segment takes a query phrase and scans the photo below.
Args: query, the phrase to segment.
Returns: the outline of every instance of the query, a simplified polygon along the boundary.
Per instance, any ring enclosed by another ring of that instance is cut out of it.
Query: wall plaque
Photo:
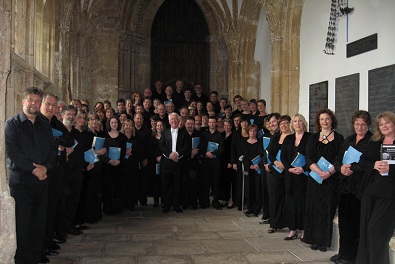
[[[377,33],[350,43],[346,45],[346,52],[347,52],[346,56],[347,58],[358,55],[362,53],[377,49],[378,46],[377,41]]]
[[[315,114],[317,110],[328,107],[328,81],[312,84],[309,87],[309,130],[311,132],[315,132],[314,125]]]
[[[338,126],[336,130],[345,137],[350,135],[355,132],[353,128],[352,121],[352,116],[355,111],[359,110],[359,94],[360,78],[360,74],[356,73],[348,76],[340,77],[335,79],[335,101],[336,117],[338,121]]]
[[[372,117],[373,122],[374,118],[381,112],[386,111],[390,111],[395,112],[395,64],[384,67],[375,69],[368,71],[368,110]]]

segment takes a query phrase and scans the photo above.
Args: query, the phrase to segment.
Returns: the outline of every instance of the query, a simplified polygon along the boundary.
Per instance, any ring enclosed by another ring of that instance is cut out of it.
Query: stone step
[[[332,250],[338,252],[339,248],[339,238],[338,221],[338,217],[336,216],[333,222],[334,228],[333,227],[332,244]],[[390,264],[395,264],[395,231],[394,234],[389,243],[389,250],[390,260]]]

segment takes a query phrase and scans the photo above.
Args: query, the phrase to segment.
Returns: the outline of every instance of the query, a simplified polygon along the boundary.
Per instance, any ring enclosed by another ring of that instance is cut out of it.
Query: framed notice
[[[328,81],[323,81],[323,82],[312,84],[309,87],[309,130],[311,132],[315,132],[314,125],[315,114],[317,110],[328,107]]]
[[[381,112],[386,111],[390,111],[395,112],[395,64],[384,67],[375,69],[368,71],[368,110],[371,115],[373,120]]]
[[[360,78],[360,74],[356,73],[348,76],[340,77],[335,79],[335,111],[336,117],[338,121],[338,126],[336,130],[345,137],[346,137],[354,133],[354,129],[352,125],[352,116],[355,111],[359,110],[359,94]]]

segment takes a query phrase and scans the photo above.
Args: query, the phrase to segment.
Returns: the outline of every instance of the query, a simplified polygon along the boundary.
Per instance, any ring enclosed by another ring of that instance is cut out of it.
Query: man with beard
[[[36,87],[26,88],[22,102],[23,107],[22,112],[15,116],[8,119],[5,123],[5,142],[7,158],[10,193],[15,200],[17,247],[15,258],[15,264],[38,263],[40,260],[45,231],[48,189],[47,172],[55,166],[56,161],[57,145],[52,135],[52,129],[49,123],[37,117],[44,93]]]
[[[49,258],[45,255],[53,256],[58,255],[57,250],[61,248],[53,242],[52,239],[59,243],[62,243],[66,241],[64,235],[66,235],[57,233],[56,237],[54,237],[54,224],[64,217],[63,210],[57,210],[61,195],[61,190],[63,190],[63,167],[66,161],[66,156],[65,147],[71,147],[73,144],[73,139],[69,134],[65,126],[57,119],[56,114],[58,110],[58,100],[57,96],[51,93],[47,93],[44,97],[40,110],[39,116],[45,121],[50,123],[51,127],[56,131],[60,131],[62,135],[56,136],[54,138],[58,145],[58,152],[56,166],[47,172],[48,178],[48,198],[46,230],[42,255],[41,259],[41,263],[49,263]]]
[[[133,154],[137,157],[139,165],[138,176],[138,187],[135,189],[138,189],[138,194],[134,194],[135,196],[135,202],[137,205],[137,199],[142,206],[147,206],[148,179],[147,179],[146,175],[148,175],[148,158],[150,154],[151,148],[150,140],[151,132],[149,128],[144,126],[144,118],[142,113],[136,113],[134,117],[135,129],[135,138],[136,144],[133,144]]]
[[[188,117],[185,123],[185,127],[189,137],[188,137],[191,144],[191,150],[190,154],[187,154],[183,165],[183,170],[181,188],[181,193],[182,199],[183,209],[187,209],[190,205],[193,210],[197,210],[198,200],[198,194],[200,178],[200,171],[199,148],[201,135],[199,131],[195,130],[195,121],[193,117]]]
[[[73,127],[77,111],[73,106],[66,106],[63,110],[62,115],[63,119],[63,123],[69,132],[73,139],[73,141],[76,145],[66,149],[66,162],[65,166],[64,189],[65,194],[64,201],[65,216],[64,219],[64,226],[67,234],[72,235],[81,235],[82,231],[76,228],[74,221],[75,213],[77,209],[82,185],[83,175],[83,168],[85,164],[84,160],[82,136],[80,131]]]

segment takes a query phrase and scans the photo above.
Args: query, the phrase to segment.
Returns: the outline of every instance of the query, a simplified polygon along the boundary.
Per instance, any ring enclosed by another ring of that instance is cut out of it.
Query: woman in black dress
[[[268,166],[272,172],[267,174],[267,179],[269,200],[270,220],[270,228],[268,229],[268,233],[274,233],[278,229],[282,229],[285,223],[284,220],[285,189],[285,177],[284,166],[280,158],[277,157],[279,152],[281,149],[285,137],[291,134],[290,125],[291,117],[287,115],[282,115],[278,120],[280,130],[280,134],[274,134],[271,139],[268,148],[267,148],[269,159],[272,163]],[[277,167],[279,171],[276,169]]]
[[[164,124],[162,121],[157,121],[156,124],[154,131],[153,129],[152,140],[152,152],[153,150],[152,160],[155,168],[154,174],[153,185],[154,207],[158,207],[159,203],[159,199],[161,192],[161,184],[160,169],[160,165],[162,154],[159,148],[159,143],[162,133],[163,130],[165,129]]]
[[[131,211],[135,211],[135,205],[138,199],[137,178],[138,177],[137,172],[139,169],[138,158],[133,151],[137,143],[135,137],[135,131],[134,122],[131,120],[126,120],[122,125],[120,132],[126,136],[126,143],[128,147],[125,151],[125,158],[123,162],[123,169],[124,181],[122,185],[122,205],[123,209],[127,209]]]
[[[124,174],[122,170],[121,160],[124,159],[126,147],[126,143],[127,139],[125,135],[119,132],[119,120],[115,117],[111,117],[107,122],[107,131],[108,131],[105,135],[105,141],[104,146],[107,150],[107,158],[104,162],[103,167],[103,183],[102,187],[103,191],[103,212],[111,215],[120,213],[122,210],[121,199],[122,201],[122,189],[124,178]],[[121,148],[120,155],[120,159],[113,159],[110,157],[111,147],[117,148]]]
[[[285,168],[285,189],[286,193],[285,208],[285,225],[291,230],[285,240],[291,240],[298,237],[297,230],[301,231],[301,240],[303,240],[304,234],[304,222],[306,206],[306,194],[307,176],[303,173],[309,169],[306,165],[303,166],[291,165],[297,156],[302,157],[306,155],[306,145],[311,134],[307,132],[307,123],[303,115],[297,113],[292,120],[292,127],[295,133],[285,137],[282,147],[281,160]]]
[[[94,163],[94,167],[90,170],[85,170],[87,181],[87,190],[85,208],[84,214],[85,216],[85,222],[90,223],[95,223],[102,219],[102,214],[102,198],[101,184],[102,162],[106,152],[106,148],[96,149],[94,150],[100,160]],[[87,117],[87,121],[88,127],[86,133],[83,134],[84,138],[84,142],[91,147],[93,142],[94,137],[104,137],[105,133],[101,131],[99,133],[97,129],[100,125],[100,120],[98,115],[94,112],[90,112]]]
[[[359,264],[376,264],[374,263],[386,264],[390,264],[388,244],[394,232],[395,224],[395,164],[389,164],[387,160],[383,160],[383,155],[381,155],[381,145],[386,144],[394,146],[395,142],[395,113],[387,111],[377,115],[374,123],[375,131],[371,141],[368,144],[366,152],[361,157],[361,165],[365,167],[365,173],[362,178],[361,187],[363,194],[361,204],[360,233],[358,251],[356,261]]]
[[[350,164],[343,164],[343,158],[349,148],[352,147],[362,153],[366,151],[368,142],[373,134],[369,131],[369,127],[371,124],[371,115],[366,111],[356,111],[352,117],[352,122],[355,132],[350,136],[345,139],[341,150],[335,161],[335,165],[336,171],[340,171],[339,176],[340,179],[338,191],[339,196],[338,211],[339,232],[340,236],[339,243],[340,244],[339,253],[331,257],[330,260],[345,264],[355,262],[358,247],[360,219],[360,209],[361,205],[358,188],[363,175],[364,169],[358,162],[353,162]]]
[[[231,153],[231,145],[233,136],[232,129],[232,123],[233,123],[230,119],[226,118],[223,121],[224,132],[222,133],[224,137],[224,146],[225,146],[223,155],[221,156],[222,176],[221,174],[220,195],[221,195],[220,200],[223,200],[227,206],[228,209],[233,208],[234,204],[233,197],[236,197],[236,175],[234,170],[230,161]]]
[[[339,153],[344,140],[343,136],[335,131],[338,122],[333,112],[329,109],[320,109],[315,116],[315,128],[317,132],[311,136],[308,142],[306,150],[306,162],[308,167],[319,175],[323,182],[320,184],[311,177],[308,177],[307,183],[306,206],[306,214],[305,225],[304,242],[311,244],[311,249],[325,252],[327,248],[331,246],[333,223],[333,219],[336,211],[337,199],[338,175],[333,166],[329,171],[321,170],[317,164],[321,157],[323,157],[332,164],[334,164],[335,158]]]
[[[261,188],[261,162],[253,162],[253,160],[259,157],[261,158],[264,154],[263,146],[261,140],[257,139],[258,126],[254,125],[249,125],[247,129],[248,136],[249,136],[247,140],[242,142],[241,151],[244,156],[243,162],[245,170],[249,171],[248,172],[248,188],[248,193],[247,206],[248,210],[244,213],[248,217],[258,217],[262,207]]]
[[[248,140],[248,135],[247,128],[249,124],[248,120],[244,117],[240,115],[240,129],[235,131],[232,137],[231,154],[231,163],[233,168],[236,172],[237,178],[237,184],[236,199],[235,201],[239,211],[243,210],[242,209],[242,179],[243,181],[242,168],[241,163],[239,159],[242,155],[241,148],[242,142]]]

